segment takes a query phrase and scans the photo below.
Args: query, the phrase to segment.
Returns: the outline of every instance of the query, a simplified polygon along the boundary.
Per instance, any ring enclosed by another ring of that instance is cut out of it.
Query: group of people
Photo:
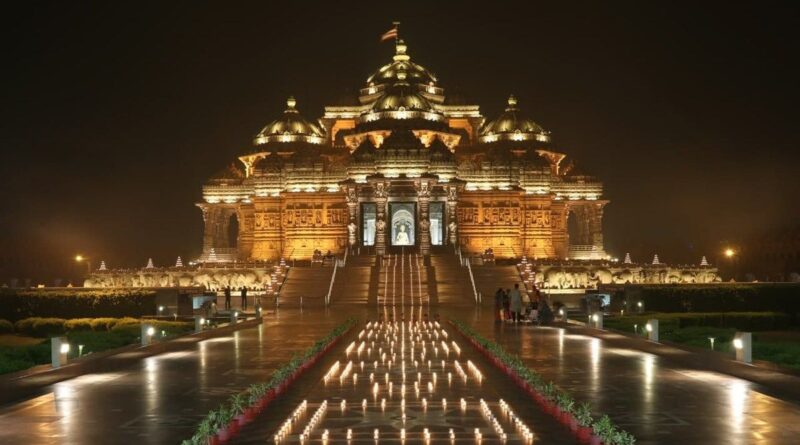
[[[231,309],[231,300],[232,290],[230,286],[228,286],[224,289],[225,303],[225,309],[227,310]],[[241,300],[241,310],[247,310],[247,288],[242,286],[240,290]]]
[[[538,289],[534,289],[534,295],[525,307],[518,282],[513,289],[508,289],[498,288],[495,297],[495,322],[499,323],[507,320],[516,323],[527,321],[534,323],[545,324],[551,323],[554,319],[554,314],[547,301],[546,297],[539,293]]]

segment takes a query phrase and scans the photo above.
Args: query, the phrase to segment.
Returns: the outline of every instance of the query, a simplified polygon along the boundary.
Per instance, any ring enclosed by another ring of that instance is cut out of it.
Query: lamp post
[[[91,261],[89,258],[79,254],[74,258],[77,263],[86,263],[87,267],[87,274],[90,274],[92,269],[91,266]]]
[[[736,281],[737,276],[735,264],[735,260],[737,256],[737,252],[733,248],[729,247],[724,249],[723,253],[727,261],[731,273],[731,277]]]

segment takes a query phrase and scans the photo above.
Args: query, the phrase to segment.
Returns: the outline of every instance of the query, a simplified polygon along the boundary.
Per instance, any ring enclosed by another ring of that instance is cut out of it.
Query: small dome
[[[265,144],[269,142],[292,142],[301,141],[316,144],[322,144],[324,141],[324,132],[316,125],[307,121],[296,109],[296,100],[292,97],[287,98],[287,108],[284,112],[281,118],[272,122],[261,130],[255,138],[253,142],[257,145]]]
[[[398,74],[403,73],[409,83],[417,84],[434,85],[437,81],[436,76],[422,66],[410,61],[410,56],[406,55],[407,47],[403,40],[398,40],[396,47],[396,52],[392,62],[382,67],[367,79],[367,85],[384,84],[392,84],[399,79]]]
[[[496,119],[483,126],[480,133],[480,142],[493,142],[499,140],[534,140],[542,142],[549,142],[549,133],[534,121],[523,114],[517,107],[517,99],[512,94],[508,99],[508,105],[504,112]]]

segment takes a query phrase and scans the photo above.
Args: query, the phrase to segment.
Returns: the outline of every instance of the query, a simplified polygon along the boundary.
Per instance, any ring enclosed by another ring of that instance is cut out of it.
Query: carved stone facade
[[[506,110],[488,123],[478,107],[447,99],[434,74],[411,60],[404,42],[399,40],[392,61],[368,78],[357,98],[327,107],[318,122],[309,122],[299,114],[294,98],[288,99],[285,114],[265,127],[254,138],[253,147],[239,157],[239,164],[227,168],[203,186],[203,201],[199,204],[205,224],[202,261],[240,261],[311,257],[315,251],[339,253],[348,247],[366,247],[381,255],[396,248],[412,248],[427,256],[435,247],[457,244],[465,253],[481,253],[490,248],[496,257],[605,259],[601,221],[605,204],[602,183],[577,171],[553,145],[549,133],[518,109],[515,97],[509,97]]]

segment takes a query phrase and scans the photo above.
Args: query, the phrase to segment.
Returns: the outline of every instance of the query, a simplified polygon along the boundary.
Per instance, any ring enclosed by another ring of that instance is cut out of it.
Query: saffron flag
[[[397,39],[398,35],[398,29],[396,25],[394,27],[382,35],[380,39],[381,42],[391,39]]]

